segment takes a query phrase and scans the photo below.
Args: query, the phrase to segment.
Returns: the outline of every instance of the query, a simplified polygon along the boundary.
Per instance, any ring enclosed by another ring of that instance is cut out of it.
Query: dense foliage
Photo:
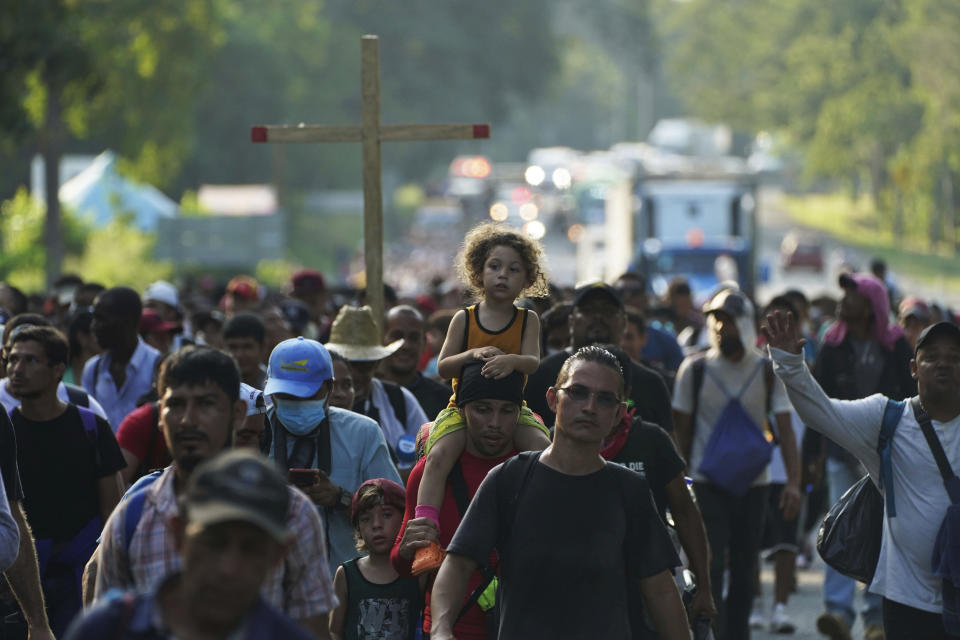
[[[846,2],[740,0],[719,4],[705,0],[663,5],[663,27],[669,52],[668,73],[673,89],[691,111],[709,119],[729,122],[743,129],[776,131],[805,154],[807,177],[844,181],[853,191],[869,193],[880,216],[878,223],[899,236],[919,237],[935,249],[943,241],[953,249],[956,243],[958,184],[960,180],[960,26],[960,5],[953,0],[861,0]]]

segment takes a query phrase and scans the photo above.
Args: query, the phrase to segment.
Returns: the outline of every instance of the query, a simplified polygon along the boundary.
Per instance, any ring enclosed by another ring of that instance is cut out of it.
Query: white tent
[[[81,216],[89,219],[98,226],[106,225],[119,213],[133,213],[135,225],[144,230],[156,230],[158,218],[171,218],[177,216],[178,204],[151,185],[138,183],[122,176],[116,170],[116,155],[111,151],[105,151],[98,156],[89,167],[60,186],[59,195],[62,204],[73,209]]]

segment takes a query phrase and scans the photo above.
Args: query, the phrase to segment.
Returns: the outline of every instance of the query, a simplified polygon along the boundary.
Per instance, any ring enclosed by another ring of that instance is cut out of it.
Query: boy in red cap
[[[406,497],[404,488],[395,482],[384,478],[374,478],[363,483],[353,497],[351,513],[358,550],[369,555],[347,561],[338,567],[334,580],[334,589],[339,602],[330,619],[330,630],[332,638],[348,640],[361,640],[385,637],[413,640],[423,600],[424,579],[400,576],[390,563],[390,553],[402,523]]]

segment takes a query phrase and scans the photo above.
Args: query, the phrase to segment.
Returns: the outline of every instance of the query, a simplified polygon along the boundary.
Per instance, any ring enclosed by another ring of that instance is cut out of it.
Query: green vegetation
[[[652,64],[655,48],[646,0],[598,0],[586,14],[574,0],[472,0],[332,3],[283,0],[267,3],[239,0],[77,2],[73,0],[34,0],[0,4],[0,46],[4,63],[0,81],[0,200],[11,197],[27,179],[26,168],[35,152],[42,155],[51,174],[45,189],[50,206],[38,262],[48,283],[70,254],[55,197],[60,156],[112,148],[121,159],[121,172],[156,186],[175,198],[201,184],[277,183],[288,209],[305,189],[360,187],[360,154],[357,145],[254,146],[249,139],[250,125],[273,123],[359,124],[360,117],[360,36],[370,32],[380,36],[383,122],[492,122],[495,140],[384,145],[384,167],[394,182],[421,181],[459,153],[484,153],[512,160],[523,156],[531,146],[563,143],[569,131],[578,134],[570,143],[603,148],[632,132],[623,124],[635,109],[635,75]],[[299,260],[330,237],[307,224],[308,238],[296,237],[291,257]],[[188,216],[201,214],[189,194],[184,200]],[[336,245],[326,255],[346,249]],[[10,272],[0,266],[0,279]]]
[[[847,189],[856,198],[868,194],[876,221],[871,240],[881,231],[927,249],[938,250],[944,242],[959,247],[957,203],[960,199],[960,73],[957,63],[960,46],[960,6],[953,0],[859,0],[855,2],[822,2],[818,0],[745,0],[720,6],[709,0],[692,0],[683,3],[665,2],[659,6],[672,87],[691,112],[711,120],[728,122],[744,131],[770,130],[805,154],[805,178]]]
[[[892,270],[898,274],[929,283],[940,283],[947,288],[960,290],[960,262],[949,243],[940,243],[937,251],[925,248],[921,239],[898,238],[888,229],[879,228],[877,215],[868,197],[864,196],[854,201],[845,195],[815,195],[785,198],[784,206],[795,224],[825,232],[841,242],[862,250],[869,255],[883,258]]]

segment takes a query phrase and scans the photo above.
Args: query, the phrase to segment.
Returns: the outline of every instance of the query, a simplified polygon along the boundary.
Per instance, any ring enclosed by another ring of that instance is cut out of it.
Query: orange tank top
[[[494,346],[509,354],[521,354],[523,338],[527,322],[528,311],[515,307],[513,316],[508,324],[498,331],[491,331],[481,325],[477,304],[465,308],[465,327],[462,352],[474,348],[486,346]],[[454,402],[458,382],[455,377],[452,381],[453,395],[451,399],[451,406],[455,406]]]

